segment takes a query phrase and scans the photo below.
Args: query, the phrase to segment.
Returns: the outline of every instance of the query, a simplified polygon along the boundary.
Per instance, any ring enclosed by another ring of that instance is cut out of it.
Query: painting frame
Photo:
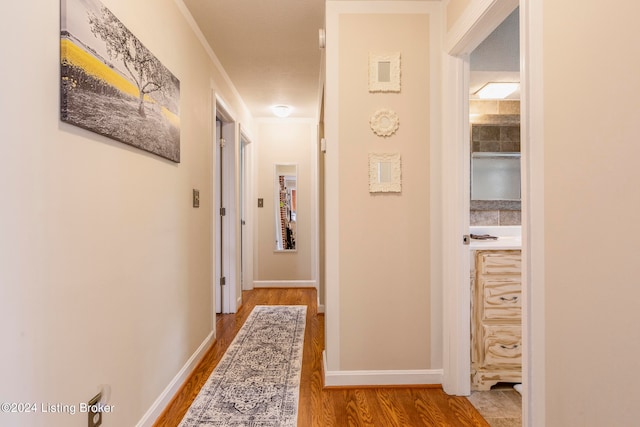
[[[369,52],[369,92],[401,92],[401,52],[385,53],[381,53]]]
[[[401,170],[401,155],[398,153],[369,153],[369,193],[398,193],[402,191]]]
[[[176,163],[180,163],[180,82],[105,5],[98,0],[60,0],[60,120],[65,122],[151,153]]]

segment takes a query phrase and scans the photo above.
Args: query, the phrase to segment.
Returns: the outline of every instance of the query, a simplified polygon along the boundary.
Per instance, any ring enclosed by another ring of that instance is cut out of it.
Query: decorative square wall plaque
[[[375,53],[369,53],[369,92],[400,92],[401,85],[400,80],[401,71],[400,64],[400,52],[383,54]]]
[[[369,193],[380,192],[401,192],[401,157],[399,153],[369,153]]]

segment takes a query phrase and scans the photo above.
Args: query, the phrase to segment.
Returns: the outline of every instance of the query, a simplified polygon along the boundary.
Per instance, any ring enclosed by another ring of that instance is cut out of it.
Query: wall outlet
[[[88,412],[87,410],[88,418],[88,427],[98,427],[102,425],[102,414],[99,410],[100,405],[99,404],[100,400],[102,397],[102,393],[99,393],[91,399],[88,403]]]

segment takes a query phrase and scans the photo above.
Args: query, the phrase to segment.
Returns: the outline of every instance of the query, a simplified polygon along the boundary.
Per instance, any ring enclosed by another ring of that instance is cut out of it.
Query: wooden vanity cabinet
[[[507,382],[520,383],[522,376],[522,338],[521,315],[522,310],[521,279],[521,250],[480,250],[475,252],[475,275],[472,273],[471,344],[472,356],[471,360],[472,390],[487,390],[498,382]]]

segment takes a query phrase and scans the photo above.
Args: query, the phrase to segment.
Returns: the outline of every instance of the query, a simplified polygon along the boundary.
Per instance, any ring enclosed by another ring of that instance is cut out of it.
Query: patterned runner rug
[[[240,330],[192,404],[179,426],[183,427],[206,426],[238,427],[242,426],[261,427],[295,427],[297,422],[299,392],[306,316],[306,306],[256,306]]]

